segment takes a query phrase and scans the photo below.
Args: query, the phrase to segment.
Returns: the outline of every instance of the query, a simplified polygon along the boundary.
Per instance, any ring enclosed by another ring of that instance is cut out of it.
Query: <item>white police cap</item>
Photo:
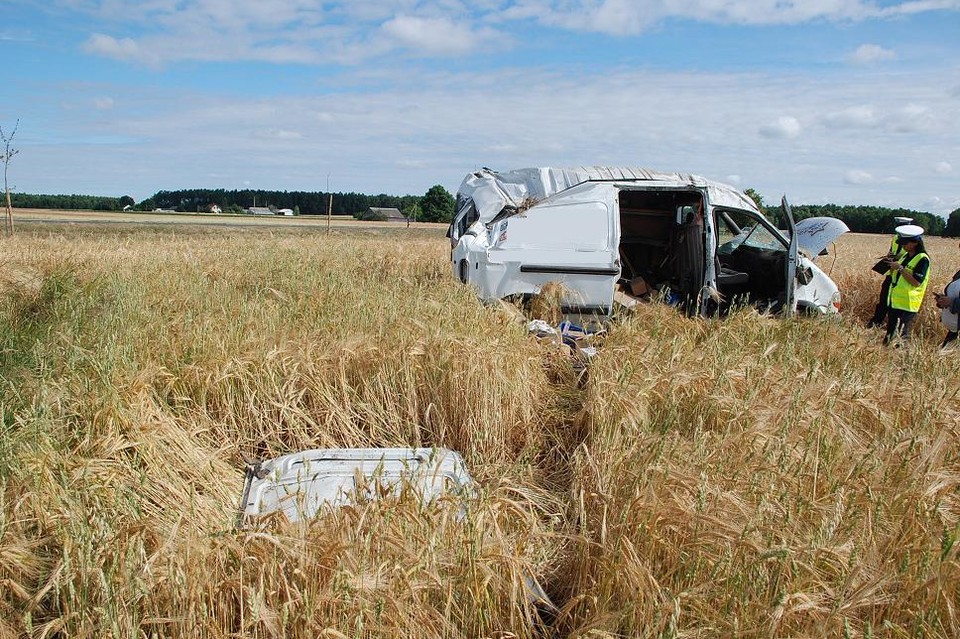
[[[920,225],[908,224],[896,227],[895,231],[901,240],[918,239],[923,235],[924,229]]]

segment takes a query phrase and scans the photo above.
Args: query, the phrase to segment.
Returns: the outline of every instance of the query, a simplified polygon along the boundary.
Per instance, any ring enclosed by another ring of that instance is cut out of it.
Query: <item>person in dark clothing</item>
[[[926,253],[922,238],[924,228],[912,224],[897,227],[896,231],[900,239],[900,244],[905,253],[901,258],[887,258],[890,280],[887,327],[884,343],[889,344],[896,339],[905,340],[909,339],[910,327],[918,312],[928,283],[927,275],[930,267],[930,259]]]
[[[951,281],[945,288],[943,293],[935,293],[935,301],[937,308],[941,309],[941,321],[947,329],[947,333],[940,347],[943,348],[955,341],[958,336],[958,327],[960,327],[960,271],[956,271]]]
[[[891,282],[891,278],[889,272],[884,273],[882,269],[878,270],[881,263],[874,267],[875,271],[885,274],[881,285],[880,294],[875,309],[874,314],[866,326],[872,328],[876,328],[884,326],[886,322],[889,306],[889,290]],[[904,252],[900,244],[900,236],[895,233],[891,239],[890,247],[887,255],[885,259],[893,257],[897,259],[901,258]],[[897,226],[909,225],[913,222],[912,218],[904,217],[895,217],[894,219]]]

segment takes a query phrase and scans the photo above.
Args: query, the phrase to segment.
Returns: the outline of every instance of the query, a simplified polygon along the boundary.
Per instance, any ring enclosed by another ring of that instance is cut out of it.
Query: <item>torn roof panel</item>
[[[459,198],[472,198],[481,222],[486,223],[492,220],[507,206],[518,207],[525,201],[532,199],[539,201],[577,185],[587,182],[642,182],[650,186],[677,187],[687,186],[705,188],[712,205],[757,211],[755,203],[743,193],[731,186],[691,174],[664,173],[642,168],[623,167],[592,166],[588,167],[558,168],[548,167],[526,168],[503,172],[484,169],[470,174],[463,180],[458,191]]]

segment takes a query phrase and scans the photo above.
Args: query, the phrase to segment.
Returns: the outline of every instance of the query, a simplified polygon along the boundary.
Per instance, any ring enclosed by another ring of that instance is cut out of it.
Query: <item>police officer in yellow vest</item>
[[[896,336],[905,340],[909,338],[910,327],[918,312],[927,286],[930,260],[926,253],[922,238],[924,229],[917,225],[909,224],[900,226],[895,229],[905,253],[901,256],[888,258],[890,282],[886,336],[883,343],[890,343]]]
[[[889,307],[889,290],[891,282],[889,271],[885,272],[879,264],[873,268],[874,270],[884,275],[877,304],[876,305],[874,314],[868,323],[868,327],[883,327],[886,323],[887,315]],[[886,258],[893,257],[899,260],[903,256],[905,252],[900,245],[900,236],[895,232],[891,239],[890,247]],[[896,216],[894,220],[896,226],[900,226],[912,224],[913,219],[909,217]]]

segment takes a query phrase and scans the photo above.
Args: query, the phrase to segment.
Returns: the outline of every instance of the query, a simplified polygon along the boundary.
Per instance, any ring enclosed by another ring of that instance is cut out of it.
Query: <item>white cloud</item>
[[[955,10],[960,8],[960,3],[956,0],[911,0],[906,2],[895,3],[889,7],[885,7],[879,10],[879,15],[884,16],[895,16],[915,14],[931,11],[950,10]]]
[[[872,174],[866,171],[860,170],[849,170],[844,176],[844,183],[852,185],[863,185],[868,184],[874,181],[874,178]]]
[[[908,104],[892,113],[886,119],[885,124],[892,130],[899,133],[913,133],[936,130],[938,124],[937,118],[932,110],[927,105]]]
[[[96,33],[91,36],[83,45],[83,49],[88,52],[118,59],[128,59],[130,60],[139,58],[139,48],[135,42],[130,38],[118,39],[107,35]]]
[[[951,129],[951,117],[946,113],[951,109],[944,104],[935,109],[927,105],[908,102],[897,107],[898,100],[888,100],[882,109],[867,105],[852,106],[838,111],[829,112],[819,117],[819,121],[826,129],[838,131],[852,131],[859,135],[864,130],[873,130],[879,133],[889,133],[899,135],[919,133],[932,133],[941,132],[947,135]],[[901,96],[908,99],[913,96]]]
[[[738,186],[742,183],[742,176],[735,174],[731,174],[726,176],[726,181],[733,185]]]
[[[712,24],[777,25],[874,20],[927,12],[960,10],[960,0],[901,1],[882,7],[874,0],[657,0],[645,3],[634,0],[498,0],[419,2],[415,0],[337,0],[322,3],[309,0],[57,0],[61,6],[110,20],[124,35],[95,33],[83,47],[90,53],[156,66],[165,62],[188,59],[211,60],[255,60],[304,63],[349,62],[390,54],[394,49],[379,40],[384,34],[395,44],[423,55],[455,55],[474,50],[495,36],[501,45],[511,26],[527,30],[531,21],[564,29],[623,35],[642,34],[672,18]],[[895,52],[876,44],[863,44],[849,58],[859,64],[892,60]]]
[[[424,169],[429,167],[429,163],[424,160],[420,159],[401,159],[396,161],[396,167],[403,169]]]
[[[99,97],[94,99],[94,107],[99,110],[111,110],[114,106],[114,100],[110,97],[106,96],[104,97]]]
[[[0,29],[0,41],[29,43],[33,42],[37,39],[30,30],[26,30],[7,28]]]
[[[866,65],[895,59],[896,55],[894,51],[875,44],[863,44],[850,54],[849,59],[852,63],[860,65]]]
[[[509,12],[522,17],[538,16],[541,22],[562,26],[566,28],[616,34],[638,34],[667,19],[677,18],[717,24],[772,25],[801,24],[817,21],[846,22],[888,18],[931,11],[960,9],[960,3],[956,0],[901,2],[880,8],[872,0],[744,0],[736,2],[729,0],[659,0],[655,2],[637,2],[631,0],[527,0],[510,7]],[[881,48],[879,53],[883,56],[886,51]]]
[[[464,25],[454,23],[446,18],[424,18],[404,15],[395,18],[383,24],[382,32],[393,39],[405,48],[421,53],[457,55],[469,52],[490,36],[490,30],[474,32]]]
[[[799,121],[795,118],[791,116],[781,116],[774,121],[760,127],[759,132],[762,137],[773,139],[789,139],[798,137],[802,131],[802,127]]]
[[[143,63],[152,66],[160,65],[161,58],[154,53],[145,49],[131,38],[125,38],[117,39],[111,36],[97,33],[91,36],[82,46],[83,50],[90,53],[124,61]]]
[[[934,164],[934,171],[939,174],[946,174],[952,172],[952,165],[948,162],[942,161]]]
[[[824,124],[829,128],[845,129],[854,128],[868,128],[874,126],[879,122],[872,106],[866,105],[859,105],[826,114],[821,119]]]
[[[299,140],[303,138],[303,136],[300,132],[282,129],[269,129],[260,131],[256,134],[258,138],[267,139],[288,141],[291,140]]]

